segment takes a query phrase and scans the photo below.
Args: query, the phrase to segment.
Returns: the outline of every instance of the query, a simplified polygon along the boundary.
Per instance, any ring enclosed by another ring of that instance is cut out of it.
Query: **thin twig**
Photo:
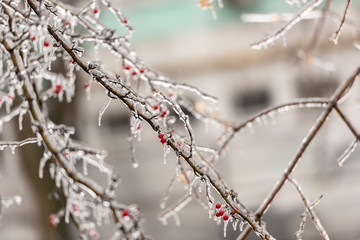
[[[289,176],[288,175],[288,179],[292,184],[300,195],[303,201],[307,211],[310,215],[313,222],[321,236],[324,240],[329,240],[329,237],[326,231],[322,225],[319,219],[315,213],[313,209],[313,207],[314,205],[311,206],[305,195],[301,189],[301,188],[297,181],[291,177]]]
[[[333,34],[331,38],[331,39],[336,45],[338,42],[338,38],[343,28],[345,21],[347,13],[351,0],[347,0],[346,6],[344,11],[343,16],[340,23],[339,27],[337,29]]]

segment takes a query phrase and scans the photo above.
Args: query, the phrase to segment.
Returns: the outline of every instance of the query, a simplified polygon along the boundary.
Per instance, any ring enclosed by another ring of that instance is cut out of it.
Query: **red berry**
[[[222,216],[225,212],[222,210],[219,211],[220,216]]]
[[[14,98],[14,96],[12,95],[8,95],[8,98],[11,100],[15,99]]]
[[[84,84],[84,88],[87,89],[89,86],[89,84]]]
[[[223,217],[223,221],[224,219],[225,221],[229,219],[228,215],[224,215]]]
[[[162,138],[160,141],[162,142],[160,143],[166,143],[167,141],[167,139],[166,138]]]
[[[128,19],[126,17],[123,21],[125,24],[128,23]]]
[[[158,105],[154,105],[153,107],[155,110],[159,108],[159,106]]]
[[[216,204],[216,207],[217,209],[221,208],[221,204],[217,203],[219,204]]]
[[[98,13],[99,10],[96,8],[94,8],[93,11],[94,14]]]
[[[67,25],[71,22],[68,20],[67,20],[65,21],[65,25]]]
[[[145,70],[142,68],[138,71],[140,71],[140,73],[144,73]]]
[[[168,113],[167,112],[166,110],[163,110],[160,116],[162,117],[166,117],[164,116]]]
[[[59,93],[61,91],[62,87],[62,85],[60,84],[56,84],[54,92],[57,93]]]
[[[123,209],[122,214],[124,217],[129,215],[129,212],[126,210],[124,210]]]
[[[73,61],[73,59],[71,58],[67,61],[70,63],[74,62]]]
[[[36,38],[36,36],[34,35],[30,38],[34,41]]]
[[[216,217],[220,217],[221,216],[219,212],[216,212]]]
[[[48,47],[50,45],[49,41],[45,40],[43,44],[44,44],[45,47]]]
[[[134,71],[133,70],[132,75],[136,75],[137,73],[138,72]]]
[[[128,65],[127,65],[123,67],[125,68],[123,69],[130,70],[130,66]]]
[[[169,94],[170,97],[173,97],[174,95],[173,91],[172,93],[171,91]]]
[[[164,134],[161,133],[157,136],[161,139],[164,137]]]
[[[58,220],[54,215],[50,215],[49,217],[50,225],[54,227],[56,227],[58,222]]]

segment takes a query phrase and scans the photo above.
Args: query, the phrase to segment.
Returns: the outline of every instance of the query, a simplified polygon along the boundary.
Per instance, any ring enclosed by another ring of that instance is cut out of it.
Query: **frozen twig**
[[[303,201],[306,208],[306,213],[309,213],[314,224],[321,236],[324,240],[329,240],[329,237],[326,231],[322,225],[319,219],[315,213],[313,209],[313,208],[319,201],[317,201],[313,204],[310,205],[310,202],[308,201],[299,184],[296,180],[289,176],[288,179],[289,182],[292,183],[292,184],[300,195]],[[320,198],[319,200],[322,198],[320,196]],[[298,239],[302,239],[300,238],[298,237]],[[301,233],[302,235],[302,230]]]
[[[286,168],[284,173],[280,180],[276,183],[273,189],[264,201],[256,211],[255,219],[259,220],[276,196],[282,187],[285,183],[288,177],[294,169],[303,154],[311,142],[317,134],[336,105],[337,103],[353,83],[360,73],[360,67],[358,67],[350,77],[349,79],[339,86],[335,93],[331,97],[326,108],[319,117],[310,130],[307,135],[303,140],[293,159],[290,162],[289,166]],[[242,240],[246,238],[250,231],[248,226],[236,240]]]
[[[260,49],[264,47],[267,47],[268,45],[286,34],[288,30],[290,30],[293,26],[299,22],[309,13],[315,8],[321,4],[323,0],[314,0],[307,5],[300,11],[289,21],[282,27],[274,33],[272,34],[260,41],[250,44],[251,47],[255,49]]]
[[[351,0],[347,0],[346,6],[344,12],[339,26],[336,31],[335,31],[331,37],[331,40],[336,44],[338,43],[338,39],[341,32],[343,28],[345,21],[348,10]]]

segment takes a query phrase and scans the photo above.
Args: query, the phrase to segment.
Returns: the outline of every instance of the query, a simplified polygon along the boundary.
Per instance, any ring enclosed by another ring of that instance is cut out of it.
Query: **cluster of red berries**
[[[124,68],[125,70],[129,70],[132,68],[128,65],[125,65]],[[139,71],[140,73],[144,73],[146,71],[142,68],[140,68]],[[134,70],[133,72],[132,70],[132,75],[134,75],[134,76],[138,74],[138,72]]]
[[[167,110],[163,110],[160,114],[161,117],[165,117],[167,115],[168,111]],[[153,106],[154,111],[155,110],[159,109],[159,104],[158,106],[157,104]]]
[[[159,133],[158,135],[158,139],[159,138],[161,143],[166,143],[167,141],[167,140],[164,135],[165,134]]]
[[[226,221],[229,219],[229,216],[225,214],[225,211],[223,210],[219,210],[219,211],[215,213],[216,217],[221,217],[222,215],[223,220]],[[222,204],[218,203],[215,205],[216,209],[221,209],[221,205]]]

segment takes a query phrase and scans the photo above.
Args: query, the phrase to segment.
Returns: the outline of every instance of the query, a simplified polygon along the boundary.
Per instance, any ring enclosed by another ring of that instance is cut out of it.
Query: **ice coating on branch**
[[[43,170],[47,161],[51,158],[52,154],[50,152],[46,151],[43,154],[42,158],[40,159],[39,170],[39,178],[42,179],[43,177]]]
[[[293,26],[299,22],[309,13],[323,2],[323,0],[315,0],[304,7],[304,8],[282,27],[277,31],[269,36],[258,42],[251,44],[251,47],[255,49],[267,48],[268,45],[272,43],[279,38],[284,36]]]
[[[346,149],[342,156],[337,160],[338,165],[339,165],[341,168],[343,164],[349,157],[353,152],[357,146],[358,145],[358,141],[356,138],[352,143],[348,148],[349,149]]]
[[[108,107],[112,99],[113,98],[108,98],[104,106],[100,109],[98,119],[98,126],[101,126],[101,120],[104,113]]]

